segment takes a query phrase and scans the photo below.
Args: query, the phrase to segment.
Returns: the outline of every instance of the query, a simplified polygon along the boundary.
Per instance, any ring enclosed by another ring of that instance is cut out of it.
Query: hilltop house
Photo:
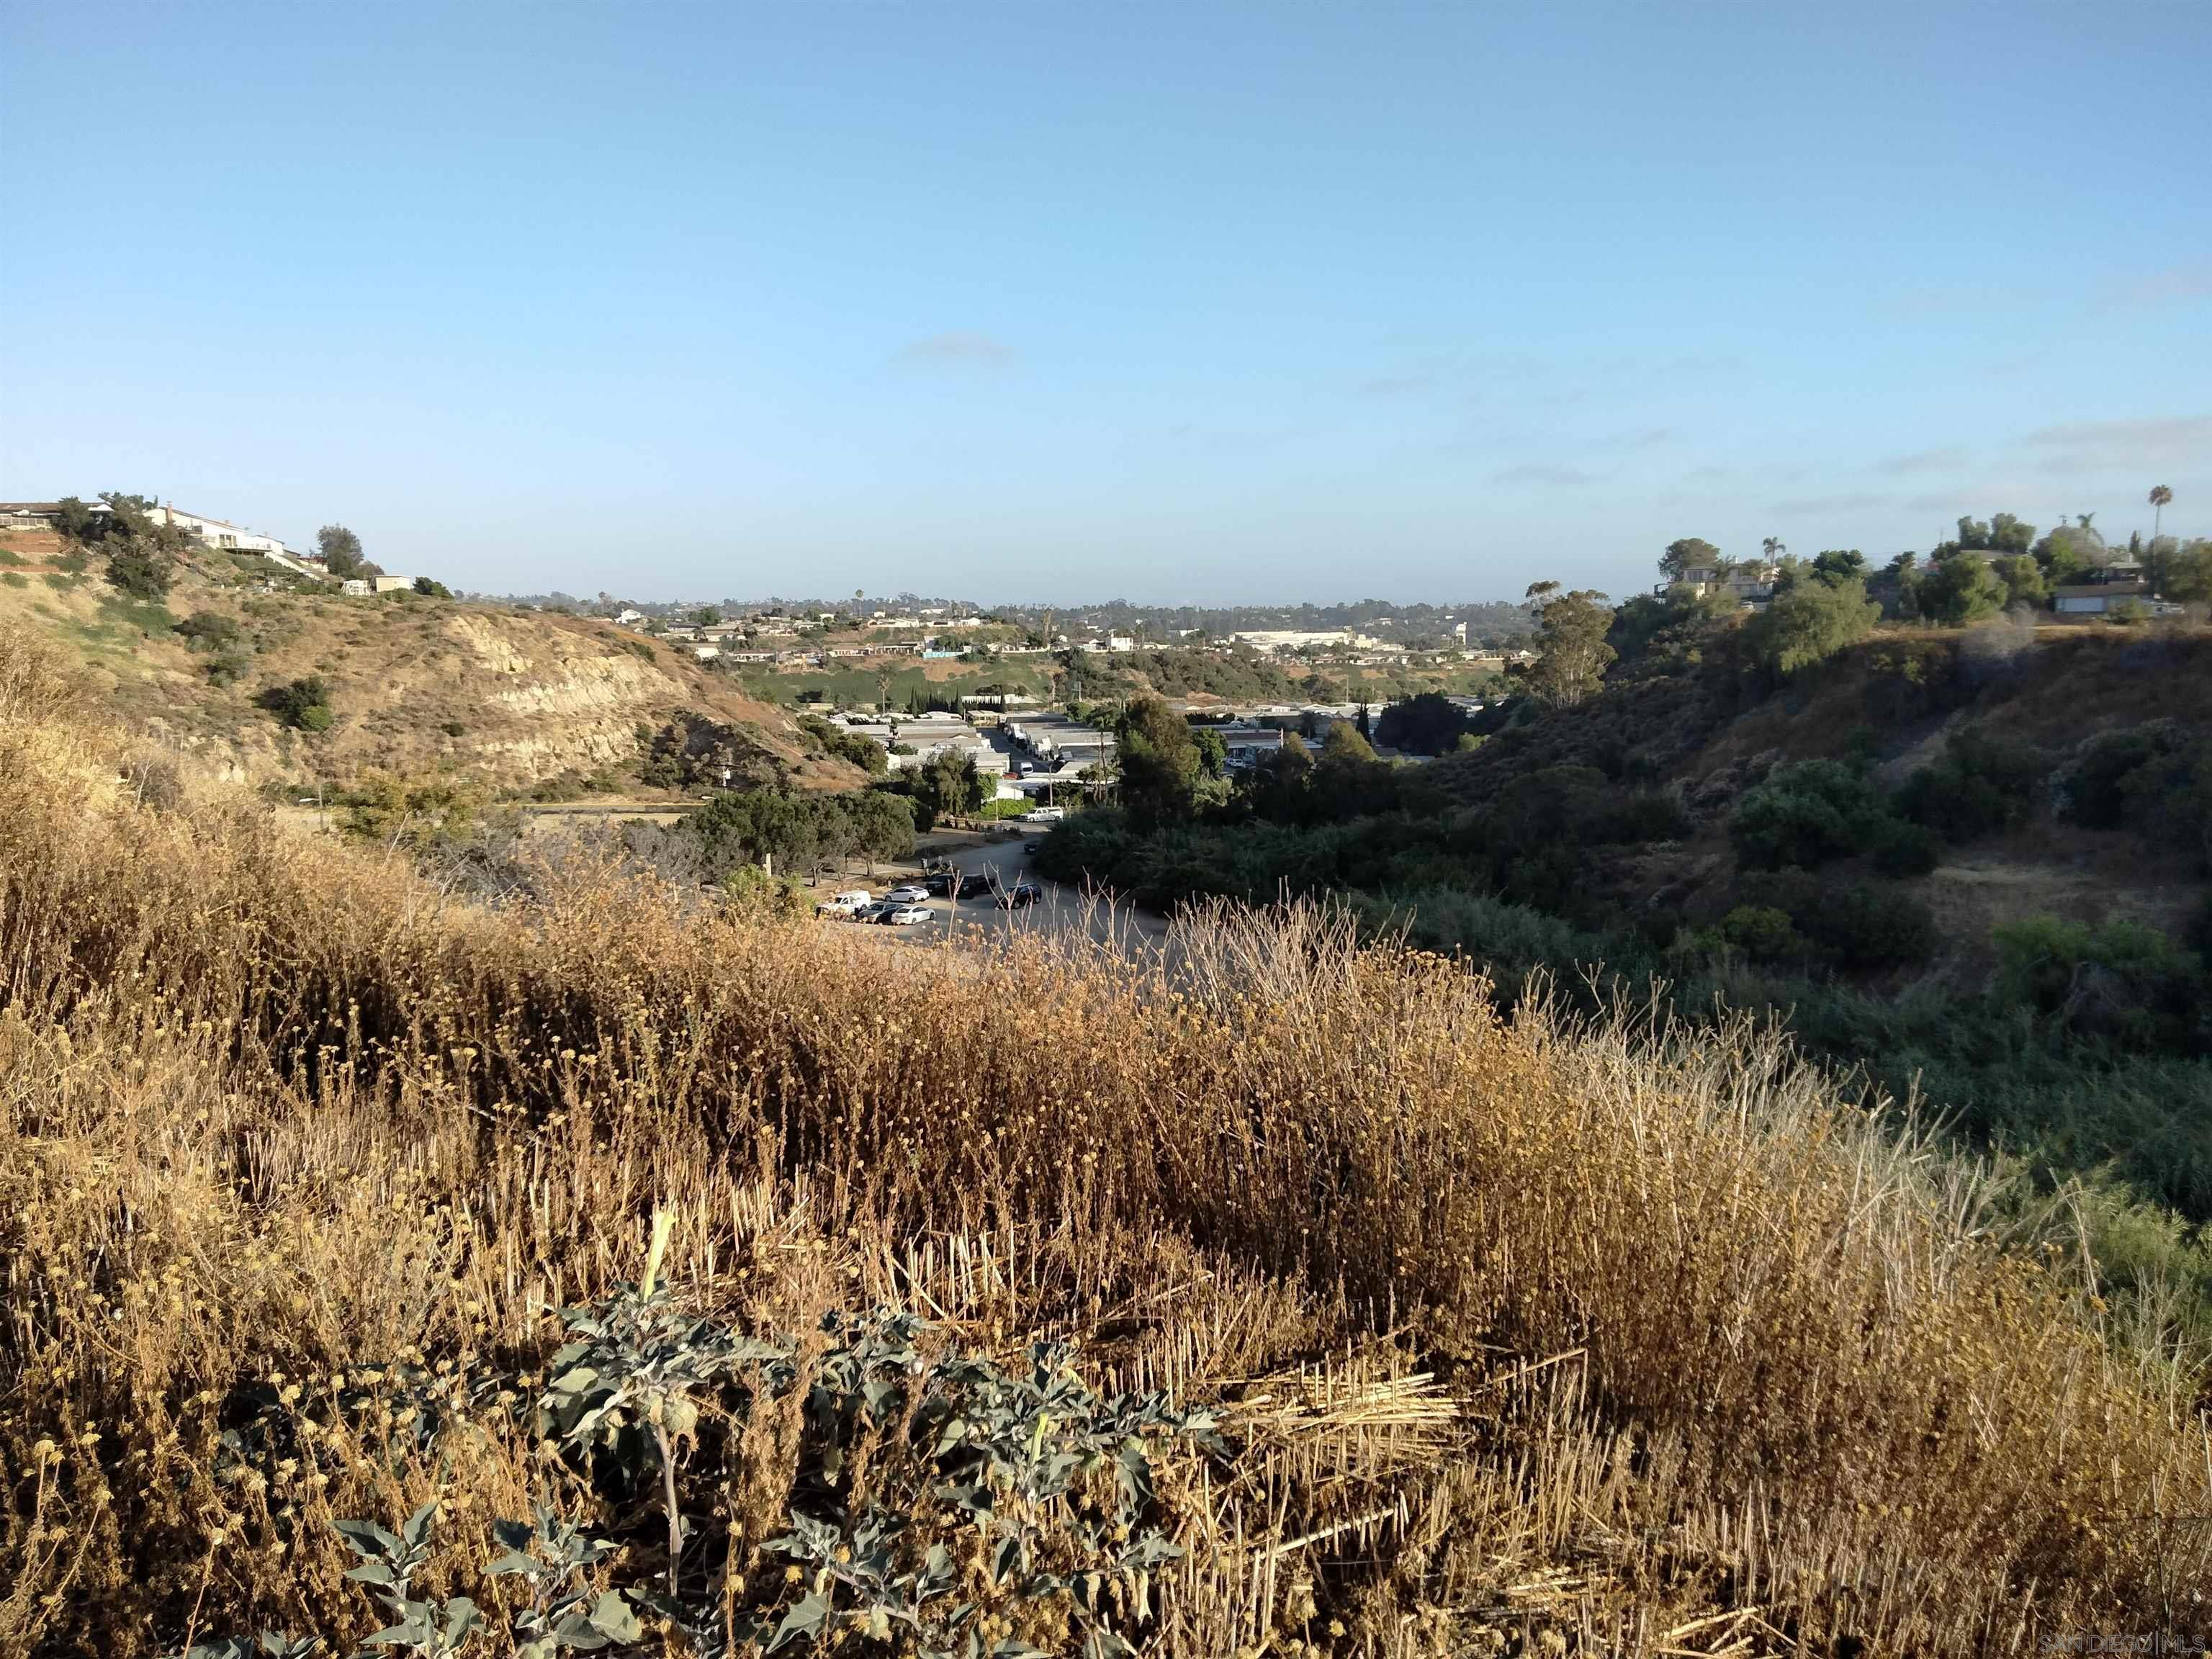
[[[51,529],[58,522],[62,504],[58,501],[0,501],[0,528]],[[85,503],[88,511],[95,514],[106,514],[111,511],[105,502],[94,501]]]
[[[289,556],[289,550],[280,539],[226,521],[179,511],[172,503],[147,508],[147,517],[157,525],[170,526],[183,530],[208,546],[224,551],[256,553],[266,556]]]
[[[2162,614],[2173,608],[2154,598],[2144,568],[2134,560],[2121,560],[2080,573],[2079,581],[2057,588],[2053,593],[2053,610],[2060,614],[2098,616],[2113,614],[2125,606],[2137,607],[2144,614]]]
[[[1771,599],[1781,571],[1778,564],[1743,562],[1686,568],[1678,581],[1662,581],[1656,585],[1655,592],[1662,594],[1676,586],[1686,588],[1695,598],[1725,590],[1742,605],[1757,607]]]

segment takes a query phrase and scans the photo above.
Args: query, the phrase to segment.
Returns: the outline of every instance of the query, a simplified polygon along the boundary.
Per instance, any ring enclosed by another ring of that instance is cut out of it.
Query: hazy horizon
[[[2212,530],[2212,187],[2202,100],[2212,7],[1946,6],[1841,10],[1594,5],[1509,17],[1450,9],[556,8],[128,7],[20,0],[0,15],[0,82],[12,119],[0,176],[16,225],[0,278],[9,331],[0,496],[141,489],[305,544],[323,522],[349,524],[383,565],[478,591],[672,598],[863,587],[1024,603],[1205,605],[1512,600],[1537,576],[1623,594],[1644,590],[1666,541],[1702,535],[1741,556],[1775,535],[1796,550],[1926,549],[1964,512],[2149,529],[2148,487],[2172,486],[2167,531]]]

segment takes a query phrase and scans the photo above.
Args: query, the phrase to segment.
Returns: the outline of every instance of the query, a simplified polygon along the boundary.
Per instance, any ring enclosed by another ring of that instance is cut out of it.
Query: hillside
[[[1286,892],[1346,903],[1370,933],[1447,954],[1502,985],[1595,1011],[1621,994],[1695,1023],[1745,1012],[1773,1021],[1807,1051],[1852,1073],[1874,1102],[1918,1101],[1967,1147],[2002,1158],[2025,1177],[2008,1214],[2054,1200],[2074,1206],[2106,1293],[2149,1341],[2212,1348],[2212,634],[2193,625],[1882,629],[1786,675],[1746,653],[1741,619],[1721,617],[1664,649],[1630,653],[1577,702],[1509,697],[1453,738],[1474,744],[1426,765],[1388,765],[1341,726],[1315,758],[1299,750],[1233,778],[1178,787],[1171,766],[1124,778],[1121,805],[1071,817],[1036,851],[1036,868],[1163,908],[1216,896],[1267,904]]]
[[[2063,1215],[1993,1236],[1989,1176],[1868,1115],[1746,1021],[1707,1031],[1498,1010],[1486,982],[1432,957],[1360,945],[1316,911],[1194,914],[1150,963],[1032,933],[985,957],[849,951],[833,932],[571,860],[495,910],[456,899],[368,848],[277,834],[249,794],[190,773],[173,794],[130,786],[134,739],[36,647],[0,665],[0,1650],[137,1659],[264,1632],[343,1653],[394,1621],[478,1633],[466,1651],[514,1655],[565,1619],[579,1644],[617,1655],[1017,1653],[1414,1659],[1469,1653],[1782,1656],[2027,1652],[2197,1607],[2212,1578],[2197,1370],[2128,1354],[2081,1279]]]
[[[1699,672],[1623,672],[1586,703],[1547,711],[1532,704],[1474,752],[1444,757],[1428,780],[1455,799],[1472,805],[1548,766],[1591,767],[1620,784],[1674,792],[1688,810],[1682,836],[1640,854],[1620,874],[1623,894],[1663,892],[1692,920],[1713,920],[1737,896],[1727,835],[1729,814],[1747,789],[1790,763],[1822,759],[1868,767],[1878,784],[1893,790],[1940,762],[1953,742],[1978,737],[2041,757],[2045,771],[2100,737],[2157,722],[2212,738],[2212,630],[2173,625],[2142,629],[1998,625],[1976,629],[1899,629],[1877,633],[1782,686],[1745,685],[1724,648]],[[2065,821],[2045,788],[1988,834],[1968,838],[1909,888],[1938,909],[1945,936],[1976,966],[1996,926],[2033,912],[2088,921],[2118,913],[2178,929],[2203,892],[2203,850],[2091,830]]]
[[[410,777],[465,771],[497,787],[635,787],[641,738],[685,710],[732,729],[734,747],[767,775],[788,775],[802,786],[846,786],[859,775],[813,749],[788,716],[687,655],[595,621],[406,593],[359,599],[285,589],[270,592],[222,556],[199,552],[183,563],[164,606],[133,602],[100,580],[99,558],[75,555],[45,532],[0,532],[0,624],[14,619],[54,640],[93,673],[111,708],[227,776],[249,782],[349,781],[374,768]],[[256,703],[268,689],[312,676],[325,683],[333,720],[326,732],[295,732]],[[223,644],[198,650],[173,625],[191,617],[221,618]]]

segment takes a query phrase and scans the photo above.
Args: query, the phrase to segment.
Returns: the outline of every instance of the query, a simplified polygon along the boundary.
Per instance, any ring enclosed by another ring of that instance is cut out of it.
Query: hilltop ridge
[[[151,734],[197,757],[217,775],[250,783],[348,780],[373,769],[410,776],[463,770],[494,787],[636,787],[635,769],[651,732],[687,712],[729,729],[732,746],[761,778],[787,778],[799,787],[841,787],[859,774],[810,744],[791,717],[690,656],[603,622],[405,592],[360,599],[254,579],[220,556],[195,553],[180,559],[165,605],[131,599],[101,580],[97,561],[44,531],[0,532],[0,623],[12,619],[52,639],[88,671],[113,709]],[[256,702],[273,688],[311,677],[324,684],[332,719],[325,732],[293,730]]]

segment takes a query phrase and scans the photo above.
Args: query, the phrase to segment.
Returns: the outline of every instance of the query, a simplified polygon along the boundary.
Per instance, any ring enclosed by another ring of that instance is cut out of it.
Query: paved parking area
[[[1125,905],[1115,908],[1093,901],[1082,891],[1030,872],[1028,852],[1044,830],[1024,828],[1012,841],[967,842],[943,854],[962,872],[986,875],[1003,891],[1025,880],[1043,890],[1036,905],[1008,912],[989,894],[957,902],[939,896],[927,900],[933,920],[901,927],[831,921],[824,925],[848,927],[915,944],[939,944],[966,935],[980,938],[1012,930],[1086,928],[1095,938],[1138,945],[1155,944],[1167,933],[1165,920]],[[839,883],[823,878],[823,896],[842,885],[866,885],[878,895],[899,882],[896,878],[880,876],[874,880]]]

